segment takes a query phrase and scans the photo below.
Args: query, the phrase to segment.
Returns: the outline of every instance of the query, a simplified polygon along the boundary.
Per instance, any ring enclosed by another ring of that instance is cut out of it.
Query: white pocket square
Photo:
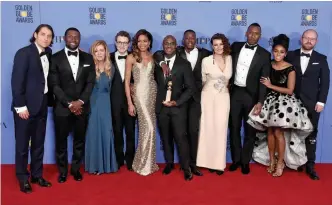
[[[315,62],[311,64],[315,65],[318,65],[320,63],[317,62]]]
[[[89,64],[84,64],[83,67],[87,67],[91,65]]]

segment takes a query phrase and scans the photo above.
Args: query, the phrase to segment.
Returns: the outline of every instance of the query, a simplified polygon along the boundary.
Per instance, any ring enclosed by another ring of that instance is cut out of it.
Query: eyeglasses
[[[121,42],[120,41],[116,42],[117,44],[122,46],[126,46],[130,43],[128,42]]]
[[[177,44],[174,42],[165,42],[164,45],[167,46],[175,46]]]
[[[313,38],[305,37],[301,37],[305,40],[310,41],[316,41],[317,39],[318,38]]]

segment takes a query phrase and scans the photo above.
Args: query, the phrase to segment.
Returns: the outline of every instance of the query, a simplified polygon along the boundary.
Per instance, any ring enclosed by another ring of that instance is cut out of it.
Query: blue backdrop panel
[[[1,98],[1,137],[2,142],[1,149],[2,155],[1,159],[3,164],[14,164],[14,153],[15,147],[13,117],[10,108],[12,98],[10,82],[14,54],[20,48],[26,45],[34,30],[41,23],[47,23],[52,25],[56,35],[53,52],[63,49],[64,43],[62,36],[68,27],[77,27],[82,33],[81,47],[84,51],[88,51],[93,41],[101,38],[108,43],[110,50],[114,52],[114,35],[121,30],[126,30],[133,36],[138,29],[145,28],[151,32],[154,39],[152,52],[162,48],[162,39],[170,33],[176,37],[178,44],[182,44],[183,32],[188,29],[194,29],[197,34],[197,42],[200,47],[211,49],[209,41],[211,36],[217,32],[225,33],[231,42],[245,40],[245,33],[247,26],[254,22],[260,23],[262,27],[262,37],[259,44],[271,51],[271,37],[284,33],[291,38],[290,50],[299,48],[299,42],[302,32],[310,27],[317,30],[319,34],[319,39],[316,50],[328,56],[329,65],[332,65],[332,40],[329,36],[332,32],[332,2],[285,2],[279,1],[267,2],[135,2],[3,2],[1,11],[2,27]],[[332,140],[329,136],[332,131],[332,118],[326,113],[332,113],[332,108],[331,104],[332,96],[330,91],[327,104],[320,120],[319,127],[317,153],[317,162],[332,162],[332,152],[330,148]],[[55,154],[54,127],[52,110],[50,107],[49,112],[46,137],[44,163],[55,163]],[[159,132],[157,136],[157,162],[164,162]],[[72,141],[71,136],[68,141],[69,153],[69,159],[71,162],[72,146]],[[230,161],[230,153],[228,144],[227,161]],[[175,161],[178,161],[177,155]]]

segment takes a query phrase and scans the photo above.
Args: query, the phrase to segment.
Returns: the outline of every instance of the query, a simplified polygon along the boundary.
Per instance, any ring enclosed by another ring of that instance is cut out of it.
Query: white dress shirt
[[[46,55],[44,55],[40,57],[41,62],[43,69],[44,76],[45,82],[44,93],[45,95],[48,91],[48,81],[47,81],[49,70],[49,63],[48,59]],[[23,107],[17,107],[13,108],[15,109],[17,113],[20,113],[27,110],[27,107],[25,106]],[[43,50],[35,43],[36,46],[38,50],[39,55]]]
[[[308,66],[310,58],[309,58],[305,56],[301,56],[300,58],[301,68],[302,74],[304,74]],[[314,50],[310,50],[309,52],[304,52],[301,47],[300,52],[301,54],[302,52],[308,54],[310,54],[310,56],[312,55],[312,51]],[[321,102],[317,102],[317,104],[323,106],[323,108],[325,104]]]
[[[79,54],[78,48],[75,50],[69,50],[66,46],[65,48],[65,52],[68,60],[71,67],[71,68],[73,75],[75,82],[76,80],[79,64]],[[77,52],[78,54],[77,56],[71,55],[72,56],[68,56],[68,51],[75,52]]]
[[[125,73],[125,59],[118,59],[118,56],[124,56],[129,54],[126,51],[125,55],[121,55],[117,50],[115,53],[115,60],[117,64],[122,80],[123,81],[124,81]]]
[[[251,49],[245,48],[245,44],[246,45],[245,43],[241,50],[239,56],[236,68],[235,79],[234,84],[241,87],[246,87],[246,81],[249,69],[254,56],[257,49],[257,45],[253,50]]]
[[[187,51],[185,51],[187,59],[190,63],[192,68],[192,70],[194,70],[198,57],[198,49],[195,47],[192,51],[191,50],[189,54]]]

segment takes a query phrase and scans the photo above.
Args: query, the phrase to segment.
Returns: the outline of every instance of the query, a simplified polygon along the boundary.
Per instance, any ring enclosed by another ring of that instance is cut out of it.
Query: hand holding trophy
[[[172,77],[170,76],[168,77],[167,78],[167,88],[166,97],[163,103],[166,107],[171,107],[176,106],[176,102],[171,100],[172,90],[173,83],[172,82]]]

